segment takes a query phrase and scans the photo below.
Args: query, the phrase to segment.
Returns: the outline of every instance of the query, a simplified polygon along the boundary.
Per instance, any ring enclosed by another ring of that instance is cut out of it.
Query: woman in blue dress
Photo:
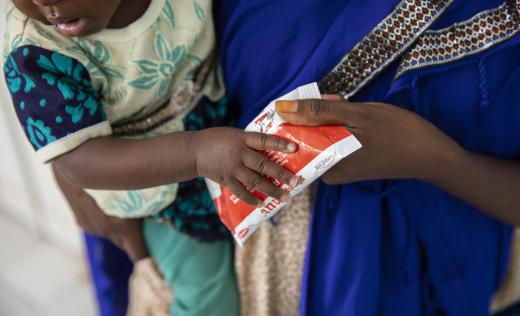
[[[217,24],[230,101],[240,106],[244,126],[270,101],[303,84],[318,80],[322,92],[341,95],[344,101],[303,101],[282,104],[279,109],[294,122],[309,124],[344,124],[359,138],[364,147],[329,172],[324,180],[338,185],[320,184],[314,203],[300,297],[300,315],[489,315],[491,299],[503,279],[509,261],[512,229],[510,225],[520,224],[520,26],[520,1],[508,0],[473,1],[465,0],[368,0],[360,1],[223,0],[217,6]],[[243,296],[255,296],[250,285],[241,288]]]

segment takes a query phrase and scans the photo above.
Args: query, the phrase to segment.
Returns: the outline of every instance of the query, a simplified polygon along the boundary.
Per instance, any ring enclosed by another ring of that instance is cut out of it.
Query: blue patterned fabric
[[[84,234],[84,238],[86,247],[86,252],[90,269],[91,277],[97,300],[98,316],[122,316],[126,315],[128,304],[128,281],[133,269],[133,264],[126,254],[108,240],[100,237],[88,234]]]
[[[301,295],[301,315],[403,315],[489,315],[489,300],[503,278],[509,258],[511,227],[485,215],[481,211],[426,183],[414,180],[382,180],[335,186],[320,184],[313,211]],[[319,80],[397,5],[398,1],[362,0],[310,1],[284,0],[224,0],[216,3],[216,22],[230,102],[239,105],[241,110],[241,124],[246,124],[272,99],[300,85]],[[433,123],[469,150],[492,156],[520,160],[520,58],[520,37],[516,36],[490,49],[448,64],[411,71],[394,81],[398,61],[388,67],[354,97],[352,101],[375,101],[393,104],[412,110]],[[432,28],[439,29],[469,18],[481,11],[497,7],[504,2],[499,0],[483,1],[456,0]]]
[[[8,88],[12,98],[16,113],[32,146],[37,150],[81,130],[106,120],[98,92],[92,88],[89,75],[84,66],[70,57],[35,46],[20,46],[8,56],[4,68],[4,72]]]

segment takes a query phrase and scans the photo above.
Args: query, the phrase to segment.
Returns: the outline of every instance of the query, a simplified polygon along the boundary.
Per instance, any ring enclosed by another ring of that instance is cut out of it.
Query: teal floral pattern
[[[176,23],[175,17],[175,13],[171,3],[168,1],[166,1],[163,10],[164,15],[166,16],[169,23],[172,28],[175,27]]]
[[[67,50],[79,54],[88,56],[93,62],[86,65],[86,67],[90,75],[94,77],[103,75],[112,78],[124,80],[123,72],[116,66],[113,66],[108,63],[111,59],[111,54],[109,49],[104,44],[97,40],[89,41],[82,38],[77,38],[75,46],[68,47]]]
[[[110,214],[118,217],[133,218],[147,216],[151,214],[156,214],[160,210],[164,209],[168,205],[168,201],[172,201],[175,197],[176,189],[176,185],[168,185],[160,188],[158,187],[139,190],[117,191],[101,191],[93,190],[89,192],[94,198],[100,207],[105,210],[109,210]]]
[[[129,215],[134,213],[136,209],[137,210],[141,209],[143,204],[143,199],[139,193],[135,191],[127,191],[127,196],[126,198],[122,198],[116,197],[116,199],[117,207],[125,213]]]
[[[28,93],[32,89],[36,87],[35,82],[31,78],[20,71],[17,65],[12,56],[8,56],[6,64],[4,66],[4,71],[7,85],[10,93],[17,93],[22,89],[24,93]]]
[[[66,113],[69,114],[73,123],[77,123],[82,120],[85,112],[92,116],[97,113],[99,105],[98,101],[99,97],[96,91],[92,87],[90,81],[85,78],[85,70],[84,66],[76,62],[70,57],[56,53],[52,53],[50,59],[44,55],[40,55],[37,61],[38,66],[43,70],[42,78],[46,80],[49,85],[57,87],[65,100],[76,100],[76,105],[66,105],[65,108]]]
[[[33,146],[37,150],[81,130],[106,120],[102,107],[99,94],[91,85],[90,78],[84,66],[70,57],[35,46],[27,45],[21,45],[10,54],[4,67],[4,73],[14,105],[18,105],[15,109],[20,122],[24,127],[27,137]]]
[[[123,99],[126,93],[124,89],[119,85],[114,84],[115,81],[124,82],[124,74],[121,66],[111,65],[112,55],[110,51],[102,42],[95,40],[90,41],[82,38],[76,38],[75,45],[65,48],[70,52],[75,54],[88,56],[89,61],[85,65],[88,72],[93,78],[98,78],[105,82],[110,81],[112,84],[104,84],[102,94],[108,98],[109,96],[119,102]]]
[[[133,87],[145,90],[151,89],[158,85],[158,92],[161,96],[165,95],[170,87],[173,76],[176,69],[185,55],[186,51],[185,45],[178,45],[172,49],[171,45],[159,31],[155,38],[154,46],[155,52],[159,59],[160,60],[142,59],[133,62],[140,68],[140,74],[139,78],[132,80],[129,84]]]
[[[199,20],[199,21],[203,22],[206,18],[206,14],[204,10],[201,5],[194,1],[193,4],[194,9],[197,17]]]
[[[36,149],[43,147],[48,144],[53,142],[57,139],[51,133],[51,128],[46,126],[42,120],[35,120],[31,117],[28,117],[26,124],[27,134],[30,141]]]

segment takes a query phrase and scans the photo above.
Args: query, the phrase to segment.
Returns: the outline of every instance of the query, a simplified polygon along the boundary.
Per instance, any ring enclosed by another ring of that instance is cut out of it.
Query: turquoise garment
[[[144,235],[148,248],[167,284],[173,289],[174,295],[170,311],[171,315],[180,316],[233,316],[239,314],[239,298],[234,271],[233,254],[234,247],[231,241],[216,241],[209,243],[205,243],[178,232],[168,225],[150,220],[145,220],[143,226]]]

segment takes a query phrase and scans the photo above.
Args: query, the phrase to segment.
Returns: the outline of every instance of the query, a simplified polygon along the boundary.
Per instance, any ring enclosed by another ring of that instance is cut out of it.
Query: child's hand
[[[288,198],[288,192],[276,186],[264,176],[268,176],[294,187],[297,182],[297,177],[262,154],[257,151],[268,150],[289,153],[295,152],[297,148],[295,144],[281,138],[271,135],[252,132],[245,132],[236,128],[219,127],[204,130],[194,134],[193,146],[195,150],[197,171],[198,176],[209,178],[227,187],[240,199],[252,205],[257,205],[261,201],[249,192],[246,188],[258,191],[283,201]]]

